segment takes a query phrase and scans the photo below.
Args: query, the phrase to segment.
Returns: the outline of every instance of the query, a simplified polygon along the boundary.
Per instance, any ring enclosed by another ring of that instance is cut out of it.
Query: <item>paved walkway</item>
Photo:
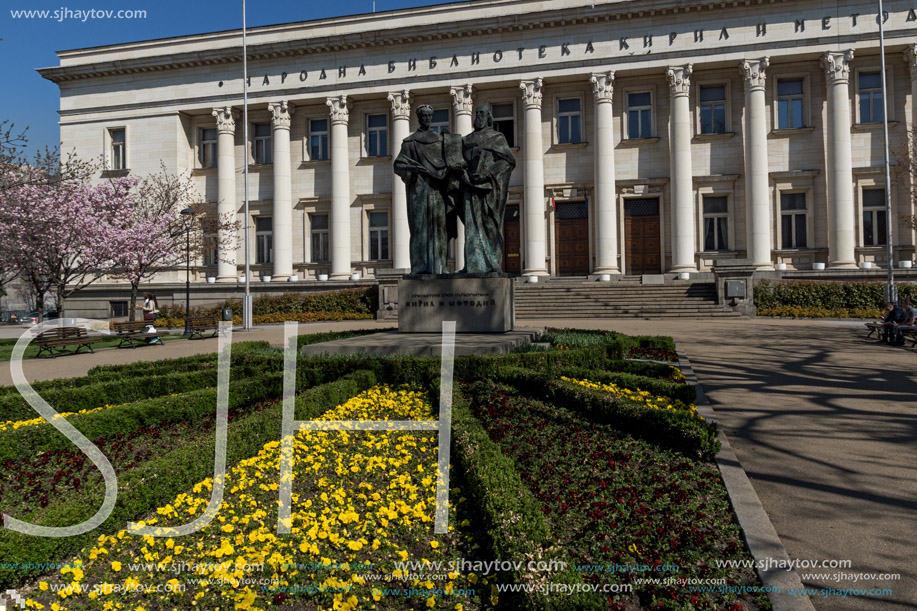
[[[565,320],[524,321],[524,327],[565,326],[610,329],[626,333],[672,335],[686,352],[730,440],[792,560],[850,561],[849,567],[838,571],[847,574],[900,573],[900,580],[806,578],[807,573],[837,574],[838,569],[797,570],[807,586],[825,588],[892,588],[890,599],[832,596],[811,598],[818,611],[884,611],[917,609],[917,570],[913,559],[914,537],[917,526],[917,478],[913,475],[917,457],[917,352],[902,348],[892,348],[864,340],[860,325],[849,323],[755,320],[676,319],[672,320]],[[161,347],[100,351],[96,354],[23,362],[28,380],[80,375],[96,364],[160,359],[216,350],[216,340],[170,342]],[[276,326],[234,333],[234,341],[262,339],[280,347],[283,327]],[[391,323],[357,322],[302,324],[302,330],[324,331],[368,327],[392,327]],[[0,366],[0,384],[10,384],[9,368]]]

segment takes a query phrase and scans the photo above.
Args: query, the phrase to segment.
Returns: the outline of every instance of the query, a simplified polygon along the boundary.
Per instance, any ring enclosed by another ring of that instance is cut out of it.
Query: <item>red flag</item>
[[[555,198],[552,196],[550,199],[550,203],[552,207],[552,208],[556,208]]]

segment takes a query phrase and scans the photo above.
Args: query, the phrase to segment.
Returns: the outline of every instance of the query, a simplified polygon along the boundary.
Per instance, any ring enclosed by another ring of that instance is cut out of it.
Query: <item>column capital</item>
[[[284,129],[289,130],[291,126],[291,119],[293,112],[293,107],[291,107],[287,101],[280,101],[282,102],[269,103],[268,107],[272,117],[272,125],[274,129]]]
[[[849,82],[850,64],[854,57],[854,51],[851,49],[845,51],[835,52],[830,51],[825,53],[822,63],[826,71],[827,80],[829,85],[838,84],[845,84]]]
[[[520,88],[523,92],[523,100],[525,109],[534,108],[540,109],[542,105],[543,91],[543,79],[539,77],[533,80],[524,80],[520,82]]]
[[[339,96],[327,97],[326,102],[327,106],[329,106],[332,124],[347,124],[349,119],[349,110],[347,96],[348,95],[344,94]]]
[[[670,92],[673,97],[688,97],[690,90],[691,82],[690,78],[693,72],[693,64],[686,64],[682,66],[669,66],[666,71]]]
[[[912,81],[917,81],[917,43],[911,43],[906,49],[903,54],[904,58],[904,61],[908,63]]]
[[[225,106],[227,107],[213,109],[212,114],[217,120],[217,128],[219,133],[225,133],[234,134],[235,126],[235,112],[231,106]]]
[[[464,85],[450,87],[450,93],[453,99],[453,108],[456,116],[466,114],[471,115],[473,110],[472,91],[472,84],[466,84]]]
[[[614,71],[608,71],[604,73],[593,73],[590,78],[593,88],[594,97],[596,103],[608,103],[612,102],[613,96],[613,91]]]
[[[769,57],[764,57],[758,60],[743,60],[739,66],[743,73],[746,92],[759,91],[764,91],[766,80],[766,70],[769,66]]]
[[[394,119],[410,119],[410,91],[406,89],[403,90],[390,92],[387,97],[391,103],[392,109],[391,111]]]

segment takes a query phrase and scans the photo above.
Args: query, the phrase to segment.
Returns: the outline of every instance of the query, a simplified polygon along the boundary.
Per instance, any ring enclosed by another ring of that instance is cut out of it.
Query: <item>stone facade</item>
[[[884,189],[878,32],[874,2],[860,0],[743,2],[557,0],[490,0],[255,28],[249,30],[249,143],[243,142],[241,31],[229,31],[60,52],[60,66],[39,71],[60,86],[62,149],[111,160],[112,132],[124,130],[128,172],[140,176],[157,171],[162,162],[171,172],[191,172],[202,196],[243,217],[243,163],[249,164],[250,253],[255,273],[282,281],[327,275],[345,281],[355,272],[367,279],[379,269],[408,268],[405,190],[390,167],[402,139],[417,127],[413,109],[425,103],[435,108],[434,124],[467,134],[474,105],[490,103],[517,156],[507,215],[507,270],[537,276],[708,271],[716,260],[744,258],[763,271],[783,262],[791,269],[811,269],[815,262],[843,270],[865,261],[884,262]],[[903,152],[915,117],[917,86],[917,2],[890,0],[885,24],[891,149]],[[895,258],[913,259],[916,236],[897,219],[914,213],[910,181],[894,175],[891,192]],[[242,251],[196,262],[195,277],[235,282],[245,257]],[[451,252],[459,268],[464,256],[460,246]],[[161,281],[183,280],[183,273],[165,274]]]

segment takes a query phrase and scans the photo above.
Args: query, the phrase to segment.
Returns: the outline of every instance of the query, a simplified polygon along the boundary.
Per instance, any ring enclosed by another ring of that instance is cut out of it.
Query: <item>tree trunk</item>
[[[133,323],[136,319],[136,308],[138,289],[138,283],[132,282],[131,285],[131,293],[129,307],[129,321]]]
[[[58,316],[61,320],[64,316],[64,300],[62,287],[56,292],[56,305]]]
[[[44,294],[40,291],[36,291],[36,309],[38,313],[39,319],[39,323],[44,322]]]

